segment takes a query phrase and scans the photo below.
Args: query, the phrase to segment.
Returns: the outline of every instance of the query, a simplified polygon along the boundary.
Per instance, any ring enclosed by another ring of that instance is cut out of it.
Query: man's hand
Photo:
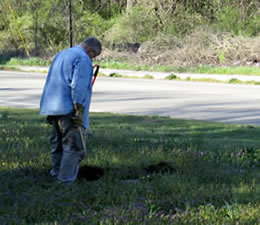
[[[74,124],[75,127],[79,127],[82,126],[83,122],[83,118],[84,108],[81,104],[75,104],[74,106],[75,110],[75,114],[72,118],[72,120]]]

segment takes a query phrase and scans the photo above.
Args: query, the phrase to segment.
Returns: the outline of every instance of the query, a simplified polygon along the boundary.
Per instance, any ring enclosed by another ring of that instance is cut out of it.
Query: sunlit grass
[[[70,186],[66,186],[55,183],[47,174],[50,167],[50,159],[49,154],[50,146],[48,138],[51,128],[45,122],[45,118],[39,116],[37,110],[28,110],[0,108],[0,213],[1,224],[249,224],[259,224],[260,204],[260,138],[260,127],[236,125],[187,120],[178,120],[164,117],[133,116],[99,113],[91,113],[91,128],[88,132],[87,146],[88,152],[81,165],[97,166],[103,168],[105,172],[104,176],[93,182],[80,180]],[[170,170],[149,172],[145,168],[162,162],[170,166]]]
[[[44,59],[35,57],[31,57],[26,59],[17,57],[13,57],[15,58],[11,58],[8,62],[7,60],[6,65],[13,66],[17,65],[28,66],[49,66],[51,62],[51,60]]]
[[[110,61],[112,62],[104,62],[100,61],[102,62],[97,62],[104,68],[118,69],[139,70],[149,71],[166,72],[170,72],[189,73],[210,74],[228,74],[235,75],[233,74],[240,75],[260,75],[260,71],[259,67],[249,66],[228,67],[228,66],[223,67],[219,66],[209,66],[187,67],[174,67],[170,65],[152,65],[154,66],[146,65],[132,65],[128,63],[124,62]]]
[[[260,68],[256,66],[238,66],[230,67],[226,66],[224,67],[216,66],[218,67],[208,66],[200,66],[200,67],[188,69],[191,72],[205,74],[219,74],[242,75],[260,75]]]

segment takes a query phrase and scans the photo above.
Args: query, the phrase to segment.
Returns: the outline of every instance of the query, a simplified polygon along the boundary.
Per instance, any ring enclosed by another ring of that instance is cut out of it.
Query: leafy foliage
[[[105,40],[111,43],[127,43],[144,42],[150,39],[157,34],[157,23],[154,13],[148,8],[138,7],[134,7],[125,13],[120,17],[118,17],[118,22],[114,24],[112,28],[107,31],[105,38]]]
[[[128,42],[132,43],[149,41],[159,34],[183,37],[192,32],[197,26],[214,26],[223,31],[231,32],[236,35],[240,35],[255,36],[259,35],[260,19],[259,4],[259,0],[248,0],[244,1],[230,0],[231,1],[219,0],[206,1],[202,0],[185,1],[177,0],[162,0],[156,1],[146,0],[142,1],[126,0],[100,0],[96,1],[92,0],[83,0],[79,1],[72,1],[73,13],[74,43],[78,43],[87,36],[96,36],[103,40],[107,40],[110,45],[115,42],[119,43]],[[0,49],[6,53],[23,53],[23,44],[18,34],[19,28],[32,54],[43,54],[48,52],[52,53],[68,46],[69,40],[68,24],[69,22],[68,0],[48,0],[44,1],[36,0],[31,1],[5,0],[0,3],[1,14],[0,27],[1,32],[0,39]],[[8,7],[8,1],[12,5],[16,19],[13,18]]]
[[[244,12],[246,15],[242,15],[241,13],[242,13],[240,8],[235,8],[231,6],[227,6],[222,9],[217,11],[216,16],[217,23],[216,26],[225,31],[231,32],[235,35],[243,35],[256,36],[258,33],[260,29],[260,11],[257,13],[251,13],[251,15],[247,15],[249,12]]]

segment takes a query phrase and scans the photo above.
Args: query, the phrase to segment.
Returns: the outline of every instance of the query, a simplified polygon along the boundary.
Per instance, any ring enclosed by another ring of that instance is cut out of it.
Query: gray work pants
[[[86,151],[85,147],[85,143],[82,142],[85,140],[85,135],[81,136],[84,132],[79,130],[83,128],[76,128],[72,122],[71,118],[71,114],[67,115],[57,116],[48,116],[47,118],[48,122],[52,124],[52,132],[50,140],[51,140],[51,157],[52,167],[50,172],[51,176],[56,177],[58,181],[69,184],[76,180],[78,174],[80,163],[84,156]],[[84,140],[81,138],[84,137]]]

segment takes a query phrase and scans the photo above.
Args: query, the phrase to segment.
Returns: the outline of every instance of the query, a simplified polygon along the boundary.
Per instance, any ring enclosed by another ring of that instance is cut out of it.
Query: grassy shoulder
[[[232,74],[241,75],[260,75],[260,69],[259,67],[247,66],[228,67],[214,66],[209,66],[187,67],[174,67],[170,65],[169,66],[161,65],[156,65],[152,66],[148,65],[137,66],[122,62],[99,62],[102,68],[119,69],[123,69],[140,71],[141,70],[146,71],[167,72],[189,73],[208,74],[229,74],[234,75]]]
[[[209,66],[187,67],[174,67],[170,65],[156,65],[152,66],[148,65],[137,66],[127,62],[113,61],[97,61],[93,63],[98,63],[103,68],[117,69],[128,70],[134,70],[139,71],[141,70],[145,71],[168,72],[190,73],[209,74],[220,74],[252,75],[260,75],[260,68],[255,66],[236,66],[232,67],[216,66]],[[7,69],[11,67],[20,66],[44,66],[48,67],[52,60],[33,57],[27,59],[14,57],[8,60],[4,58],[0,59],[0,65],[2,69]]]
[[[45,118],[39,116],[37,110],[0,108],[0,153],[0,183],[0,219],[7,224],[244,224],[259,224],[260,204],[260,185],[259,181],[260,167],[260,127],[236,125],[187,120],[180,120],[162,117],[132,116],[102,113],[91,113],[91,128],[86,142],[88,151],[82,165],[104,168],[105,173],[101,178],[91,182],[83,179],[70,186],[65,186],[55,183],[48,175],[50,164],[49,151],[50,147],[48,139],[51,127],[45,123]]]

